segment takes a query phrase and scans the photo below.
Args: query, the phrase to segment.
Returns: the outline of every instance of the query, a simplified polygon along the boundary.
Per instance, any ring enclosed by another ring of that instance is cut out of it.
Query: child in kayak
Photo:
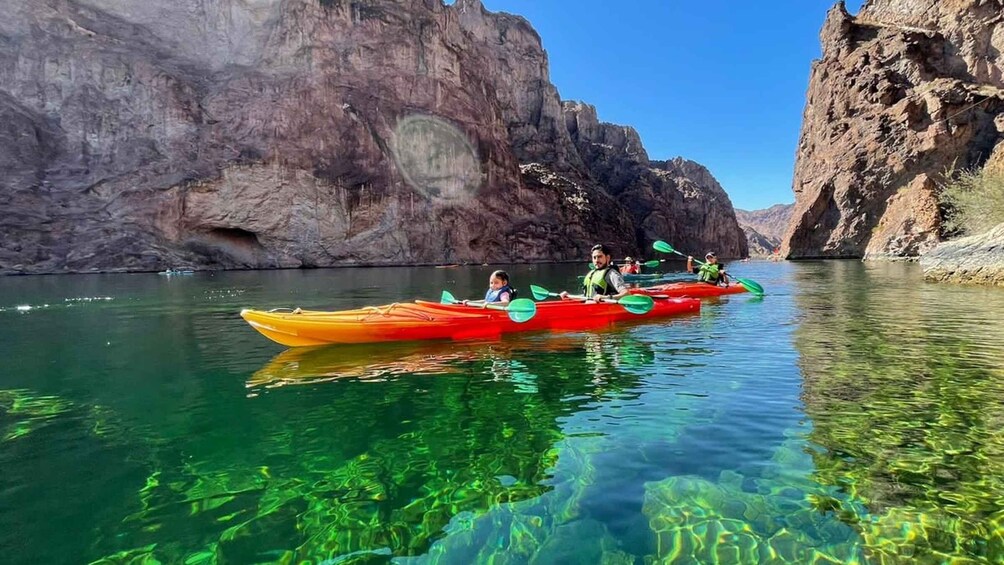
[[[505,271],[499,270],[492,272],[489,278],[489,287],[483,300],[477,301],[464,300],[462,304],[467,305],[497,303],[506,304],[515,299],[517,292],[509,283],[509,276]]]
[[[706,263],[695,268],[693,264],[693,257],[688,255],[687,266],[687,270],[692,273],[697,274],[699,281],[714,285],[727,285],[727,274],[723,265],[718,265],[716,256],[714,252],[710,252],[705,255]]]

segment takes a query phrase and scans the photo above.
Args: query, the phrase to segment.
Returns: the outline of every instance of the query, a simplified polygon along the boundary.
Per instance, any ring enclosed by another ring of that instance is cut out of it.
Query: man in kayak
[[[640,274],[640,264],[629,256],[625,258],[624,263],[620,267],[620,272],[623,274]]]
[[[467,305],[472,302],[487,304],[492,303],[506,304],[515,299],[517,291],[509,285],[509,275],[504,271],[500,270],[496,270],[489,276],[489,287],[483,301],[472,301],[464,300],[462,304]]]
[[[585,276],[583,284],[585,297],[590,300],[594,300],[599,297],[607,297],[611,299],[618,299],[627,295],[629,290],[620,271],[613,267],[610,250],[603,244],[596,244],[591,251],[591,260],[595,269]],[[561,299],[568,299],[569,295],[565,290],[560,293]]]
[[[718,265],[716,256],[714,252],[710,252],[705,255],[706,263],[695,268],[693,262],[693,257],[688,255],[687,264],[687,271],[698,275],[699,281],[714,285],[727,285],[727,275],[723,265]]]

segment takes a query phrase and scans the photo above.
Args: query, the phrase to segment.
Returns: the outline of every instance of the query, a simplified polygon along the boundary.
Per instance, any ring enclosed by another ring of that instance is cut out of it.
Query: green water
[[[286,350],[252,331],[236,314],[241,307],[297,306],[332,309],[438,295],[443,288],[471,298],[483,294],[489,268],[404,268],[198,274],[191,276],[124,275],[4,278],[0,280],[0,558],[5,563],[682,563],[1002,563],[1004,555],[1004,290],[924,284],[915,265],[736,263],[731,271],[760,282],[770,293],[760,300],[744,294],[706,302],[700,315],[600,332],[513,336],[497,342],[413,344]],[[560,290],[582,266],[512,267],[513,282],[524,290],[530,282]]]

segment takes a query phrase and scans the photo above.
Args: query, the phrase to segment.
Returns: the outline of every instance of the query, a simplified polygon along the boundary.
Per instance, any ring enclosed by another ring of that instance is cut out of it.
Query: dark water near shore
[[[4,563],[669,563],[806,562],[1001,563],[1004,556],[1004,290],[925,284],[916,265],[845,262],[782,264],[753,262],[730,269],[765,286],[762,300],[743,294],[705,302],[702,314],[598,332],[520,335],[493,342],[401,344],[285,350],[251,330],[236,314],[243,307],[337,309],[438,295],[443,288],[461,296],[483,296],[489,267],[356,269],[301,271],[0,278],[0,549]],[[512,266],[516,286],[568,287],[582,265]]]

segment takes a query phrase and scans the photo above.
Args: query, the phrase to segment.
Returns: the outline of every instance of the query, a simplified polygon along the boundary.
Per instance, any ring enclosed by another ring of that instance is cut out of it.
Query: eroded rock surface
[[[699,164],[649,162],[636,132],[594,119],[571,120],[549,78],[547,58],[538,35],[523,17],[487,12],[477,0],[459,0],[449,7],[436,0],[183,0],[169,4],[131,0],[0,0],[0,273],[160,270],[167,267],[244,268],[582,259],[595,241],[613,242],[619,253],[636,253],[656,238],[674,239],[674,245],[721,249],[724,255],[743,255],[745,243],[723,190]],[[600,151],[585,151],[593,143],[609,144]],[[583,133],[587,121],[597,137]]]
[[[854,18],[840,1],[829,13],[821,33],[823,56],[812,68],[794,178],[796,205],[781,253],[790,258],[839,257],[890,258],[920,256],[938,244],[941,225],[936,191],[941,174],[950,167],[968,168],[981,166],[1000,144],[1004,130],[1004,4],[999,0],[870,0]]]

